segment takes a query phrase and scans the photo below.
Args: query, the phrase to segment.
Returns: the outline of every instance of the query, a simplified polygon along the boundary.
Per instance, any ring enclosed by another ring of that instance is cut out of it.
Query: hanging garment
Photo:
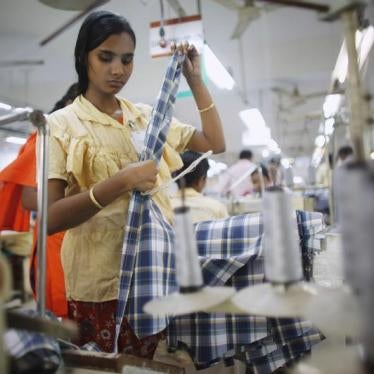
[[[143,305],[154,298],[166,295],[176,290],[177,286],[175,274],[175,260],[172,246],[174,239],[174,233],[173,229],[149,194],[144,194],[135,191],[130,200],[127,223],[125,231],[122,253],[120,273],[120,285],[116,317],[116,343],[118,338],[122,321],[125,315],[134,332],[139,338],[152,335],[165,329],[168,324],[168,319],[164,317],[159,318],[148,315],[143,312]],[[145,135],[144,148],[141,154],[140,161],[153,159],[158,164],[160,160],[172,116],[173,105],[175,101],[181,74],[182,65],[185,56],[177,51],[169,63],[159,96],[152,112],[149,124]]]
[[[25,144],[20,150],[17,158],[0,172],[0,230],[26,231],[30,231],[30,212],[22,207],[22,190],[24,186],[36,188],[36,133],[32,133]],[[60,317],[67,317],[67,303],[65,293],[65,287],[63,271],[61,264],[60,251],[64,233],[61,232],[47,237],[47,250],[46,295],[46,308]],[[32,288],[36,298],[36,281],[35,277],[37,266],[37,246],[36,242],[37,232],[35,227],[31,258],[30,279]]]
[[[240,358],[256,372],[268,373],[309,351],[313,345],[321,341],[322,337],[309,321],[297,319],[280,319],[219,313],[195,313],[172,318],[167,330],[169,347],[186,347],[198,367],[206,367],[228,357]],[[222,220],[196,223],[196,237],[205,286],[232,286],[238,290],[265,282],[263,250],[263,226],[261,212],[232,217]],[[320,250],[320,241],[313,236],[324,228],[322,217],[320,213],[296,211],[301,252],[309,254],[304,258],[313,260],[310,254]],[[307,262],[304,267],[309,270],[313,267]]]
[[[21,148],[16,159],[0,172],[0,230],[29,231],[30,227],[30,212],[22,207],[22,190],[23,186],[36,187],[36,168],[35,155],[36,133],[33,133],[27,140],[27,141]]]

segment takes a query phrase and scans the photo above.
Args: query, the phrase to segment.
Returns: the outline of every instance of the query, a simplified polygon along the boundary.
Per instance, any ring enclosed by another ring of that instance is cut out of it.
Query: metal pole
[[[35,111],[30,114],[30,120],[37,129],[39,142],[38,144],[39,150],[37,182],[37,207],[38,211],[37,218],[37,225],[38,229],[37,242],[38,269],[37,278],[37,310],[41,317],[45,317],[46,301],[45,293],[46,287],[46,244],[47,230],[48,186],[47,187],[48,179],[48,129],[45,115],[40,111]]]
[[[364,143],[363,138],[365,117],[364,116],[363,95],[361,86],[357,52],[356,48],[355,35],[358,25],[357,10],[354,9],[345,11],[340,15],[344,25],[345,38],[348,57],[348,87],[349,101],[351,113],[351,120],[349,125],[350,135],[355,152],[356,159],[359,161],[365,160]]]
[[[0,126],[6,125],[17,121],[24,121],[28,120],[28,116],[32,110],[31,108],[19,108],[15,109],[14,108],[14,113],[1,116],[0,117]]]

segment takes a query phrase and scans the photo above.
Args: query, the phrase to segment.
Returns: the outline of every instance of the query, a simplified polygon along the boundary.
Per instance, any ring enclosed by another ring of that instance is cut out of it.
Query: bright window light
[[[260,111],[256,108],[251,108],[239,112],[239,116],[247,128],[248,130],[243,133],[242,138],[242,144],[245,146],[266,146],[271,139],[271,131],[266,125],[265,121]]]
[[[325,118],[329,118],[335,116],[339,109],[342,99],[342,95],[338,94],[332,94],[326,96],[323,106],[323,110],[324,116]]]
[[[11,136],[10,137],[6,137],[5,140],[6,142],[16,144],[21,145],[25,144],[27,139],[19,137],[15,137]]]
[[[325,144],[326,143],[326,139],[324,135],[321,134],[316,137],[315,142],[316,147],[322,148]]]
[[[235,82],[232,77],[225,68],[206,43],[204,46],[204,51],[203,56],[206,69],[206,73],[211,81],[220,89],[225,89],[230,90],[234,88]]]
[[[370,158],[374,160],[374,151],[370,153]]]
[[[361,69],[365,62],[374,42],[374,26],[370,26],[362,31],[357,30],[355,38],[358,55],[359,68]],[[345,41],[344,41],[341,47],[337,60],[333,73],[333,79],[338,81],[342,84],[345,80],[347,76],[348,68],[348,59]]]

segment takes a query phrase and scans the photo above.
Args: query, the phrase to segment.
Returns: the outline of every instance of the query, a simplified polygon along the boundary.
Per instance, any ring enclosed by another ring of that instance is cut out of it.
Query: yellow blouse
[[[110,177],[129,164],[138,161],[138,155],[131,139],[132,132],[146,129],[151,112],[151,107],[143,104],[135,104],[119,98],[124,117],[124,125],[103,113],[81,95],[72,104],[50,115],[48,121],[50,128],[49,163],[49,179],[61,179],[67,182],[65,194],[67,196],[90,189],[93,185]],[[64,269],[66,290],[68,299],[96,302],[117,299],[121,253],[130,196],[130,191],[114,201],[84,223],[67,231],[62,246],[62,264]],[[196,128],[180,122],[173,118],[164,149],[162,159],[159,166],[158,185],[171,178],[171,173],[183,166],[179,153],[184,151]],[[172,221],[172,211],[168,195],[162,190],[152,197],[168,219]]]
[[[204,195],[198,192],[192,188],[185,188],[185,199],[184,204],[190,208],[191,219],[193,223],[210,220],[214,220],[226,218],[229,216],[228,212],[224,204],[219,201]],[[171,202],[173,208],[176,208],[182,206],[182,195],[181,191],[178,191],[175,196],[172,197]]]

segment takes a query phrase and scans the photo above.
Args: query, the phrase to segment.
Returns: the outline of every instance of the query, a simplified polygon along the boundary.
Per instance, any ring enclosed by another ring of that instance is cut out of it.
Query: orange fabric
[[[30,136],[25,144],[20,150],[17,158],[0,172],[0,230],[29,231],[30,213],[22,207],[22,186],[36,186],[36,162],[35,160],[36,132]]]
[[[29,231],[30,213],[22,207],[22,188],[25,186],[36,187],[36,133],[33,133],[28,139],[24,146],[20,150],[17,158],[0,172],[0,230]],[[65,294],[65,288],[64,277],[61,263],[60,252],[64,233],[62,232],[47,237],[47,261],[46,284],[46,307],[58,316],[67,317],[67,302]],[[34,241],[30,272],[32,287],[35,283],[34,273],[35,275],[37,267],[36,248],[36,230],[34,230]]]
[[[68,313],[68,306],[66,298],[64,276],[60,257],[61,247],[64,235],[63,231],[58,233],[54,234],[47,237],[47,254],[46,263],[47,267],[46,278],[46,308],[55,314],[60,317],[67,317]],[[31,264],[30,279],[35,298],[37,295],[36,284],[37,280],[36,276],[37,270],[37,244],[36,240],[37,236],[37,231],[35,227],[34,234],[34,238],[33,251],[31,259]]]

